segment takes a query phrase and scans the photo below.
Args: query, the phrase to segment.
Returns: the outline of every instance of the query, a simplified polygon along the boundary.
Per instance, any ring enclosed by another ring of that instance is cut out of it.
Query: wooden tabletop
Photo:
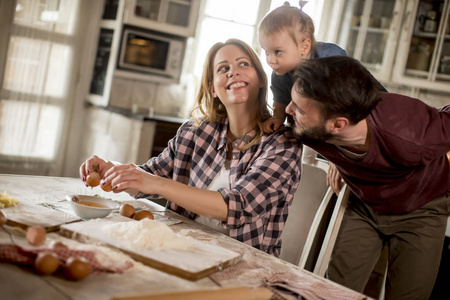
[[[31,176],[0,174],[0,193],[6,192],[20,202],[17,206],[1,209],[9,217],[23,212],[20,208],[29,205],[52,210],[57,216],[54,221],[77,222],[77,218],[71,210],[69,201],[65,200],[65,195],[98,195],[106,198],[110,198],[119,203],[127,202],[142,206],[154,212],[155,220],[166,222],[174,232],[181,233],[212,247],[218,247],[238,253],[242,259],[237,263],[197,280],[189,280],[156,269],[135,261],[123,252],[97,244],[93,241],[80,242],[61,236],[57,226],[51,229],[47,236],[47,240],[60,240],[71,246],[89,249],[94,251],[107,248],[118,261],[118,265],[128,260],[133,262],[135,266],[122,273],[106,273],[92,274],[83,280],[75,282],[58,276],[40,276],[31,268],[4,262],[0,262],[0,290],[2,299],[93,299],[97,300],[110,299],[133,299],[125,297],[137,295],[145,295],[157,293],[182,292],[187,300],[188,291],[211,290],[221,289],[223,296],[236,287],[253,288],[261,287],[269,275],[284,273],[304,279],[306,283],[321,287],[342,294],[349,293],[357,299],[366,299],[363,295],[353,293],[347,289],[280,259],[274,257],[195,222],[178,215],[151,201],[144,199],[136,200],[126,193],[114,194],[105,192],[99,188],[86,188],[79,178]],[[25,232],[18,224],[12,226],[4,225],[0,232],[0,244],[14,243],[20,245],[26,245]],[[42,213],[37,211],[37,215],[33,215],[33,211],[27,212],[31,221],[39,220]],[[245,295],[242,290],[232,290],[233,300],[240,299],[233,294]],[[206,296],[195,295],[192,299],[209,299],[212,295]],[[326,299],[340,299],[331,292]],[[174,295],[168,298],[176,299]],[[241,298],[247,299],[248,295]]]

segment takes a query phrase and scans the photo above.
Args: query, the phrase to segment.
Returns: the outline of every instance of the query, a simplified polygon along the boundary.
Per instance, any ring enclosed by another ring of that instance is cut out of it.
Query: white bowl
[[[90,219],[99,218],[103,218],[109,215],[113,209],[119,209],[119,205],[113,201],[109,199],[104,198],[95,196],[79,195],[66,195],[66,200],[70,201],[72,208],[76,215],[85,220]]]

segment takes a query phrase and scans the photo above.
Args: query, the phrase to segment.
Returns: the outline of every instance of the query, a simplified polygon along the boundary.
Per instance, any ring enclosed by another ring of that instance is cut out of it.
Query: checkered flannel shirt
[[[281,241],[280,237],[296,190],[299,184],[301,171],[301,147],[293,135],[292,130],[284,129],[271,134],[265,134],[246,151],[238,149],[247,144],[256,135],[256,129],[233,143],[233,148],[230,172],[230,183],[231,189],[223,188],[218,190],[222,195],[228,207],[228,218],[222,225],[229,230],[229,236],[275,256],[279,256],[281,248]],[[151,159],[145,164],[139,167],[153,174],[175,180],[202,189],[207,189],[225,162],[227,150],[227,130],[228,120],[224,118],[221,122],[213,123],[204,122],[197,128],[192,119],[188,121],[179,128],[175,137],[169,141],[168,146],[160,155]],[[167,207],[191,219],[197,215],[169,201]],[[135,197],[148,197],[152,196],[140,193]]]

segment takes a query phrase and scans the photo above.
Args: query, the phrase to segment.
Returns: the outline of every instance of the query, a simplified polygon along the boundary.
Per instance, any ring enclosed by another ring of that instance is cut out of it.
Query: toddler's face
[[[283,75],[292,70],[305,59],[309,59],[309,49],[305,49],[305,46],[303,42],[297,45],[291,37],[286,31],[282,30],[283,31],[276,32],[269,35],[261,34],[259,36],[259,41],[261,46],[264,50],[266,55],[266,60],[269,65],[277,75]]]

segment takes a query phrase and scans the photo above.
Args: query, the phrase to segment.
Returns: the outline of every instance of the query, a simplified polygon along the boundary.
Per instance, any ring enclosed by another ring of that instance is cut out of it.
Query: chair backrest
[[[302,172],[299,187],[295,194],[288,218],[282,233],[282,245],[280,258],[293,264],[298,265],[301,254],[308,234],[316,212],[324,197],[327,191],[326,180],[328,164],[320,162],[314,165],[302,164]]]
[[[313,273],[317,274],[323,277],[326,273],[331,256],[339,231],[343,218],[347,204],[350,194],[350,190],[346,184],[344,184],[337,198],[336,202],[333,207],[332,214],[328,222],[326,233],[321,244],[320,251],[314,267]],[[310,235],[312,239],[315,238],[316,233],[310,231],[308,238],[308,240]],[[304,252],[301,256],[309,256],[309,254]]]

